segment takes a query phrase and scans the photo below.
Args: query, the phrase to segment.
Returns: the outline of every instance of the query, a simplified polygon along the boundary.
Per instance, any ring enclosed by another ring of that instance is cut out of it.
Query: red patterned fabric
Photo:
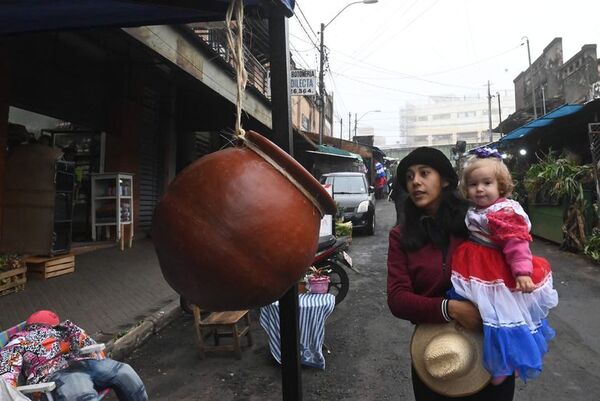
[[[488,247],[469,241],[460,245],[453,254],[452,267],[453,271],[468,279],[473,279],[486,282],[502,281],[510,290],[515,290],[516,286],[515,280],[509,266],[506,262],[504,256],[500,250]],[[544,283],[551,272],[550,266],[547,260],[541,257],[533,256],[533,269],[531,277],[536,286]]]
[[[527,222],[524,217],[518,214],[511,208],[504,208],[495,212],[491,212],[487,214],[488,222],[488,226],[492,241],[497,242],[503,242],[510,239],[517,238],[531,242],[532,238],[529,232],[529,228]]]

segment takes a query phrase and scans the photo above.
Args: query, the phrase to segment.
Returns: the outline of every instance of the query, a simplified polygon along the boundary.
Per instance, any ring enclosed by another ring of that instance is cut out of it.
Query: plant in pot
[[[317,268],[313,266],[309,267],[309,272],[306,276],[306,280],[308,284],[309,290],[312,293],[316,293],[323,294],[328,292],[330,279],[328,275],[331,271],[330,269],[322,268]]]

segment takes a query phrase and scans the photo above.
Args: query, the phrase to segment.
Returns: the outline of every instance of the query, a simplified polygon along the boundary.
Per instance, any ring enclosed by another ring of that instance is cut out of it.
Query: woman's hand
[[[468,301],[448,300],[448,313],[452,319],[465,328],[474,331],[482,331],[482,320],[479,312],[476,306],[472,303]]]

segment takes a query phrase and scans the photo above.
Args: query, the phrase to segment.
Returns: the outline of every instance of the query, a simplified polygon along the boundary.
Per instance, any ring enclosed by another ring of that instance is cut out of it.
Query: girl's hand
[[[530,276],[517,276],[516,279],[516,289],[525,293],[531,293],[535,288],[535,286]]]
[[[448,300],[448,313],[452,319],[458,321],[456,322],[468,330],[477,331],[482,331],[482,320],[479,311],[475,305],[468,301]]]

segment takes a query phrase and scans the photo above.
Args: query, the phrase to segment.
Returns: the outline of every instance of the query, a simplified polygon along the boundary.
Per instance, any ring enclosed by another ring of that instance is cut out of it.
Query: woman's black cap
[[[406,191],[406,174],[409,167],[415,165],[428,165],[437,171],[440,175],[440,176],[448,181],[449,185],[448,189],[453,190],[457,188],[458,178],[449,160],[440,150],[430,147],[419,147],[402,159],[398,166],[396,176],[398,181]]]

